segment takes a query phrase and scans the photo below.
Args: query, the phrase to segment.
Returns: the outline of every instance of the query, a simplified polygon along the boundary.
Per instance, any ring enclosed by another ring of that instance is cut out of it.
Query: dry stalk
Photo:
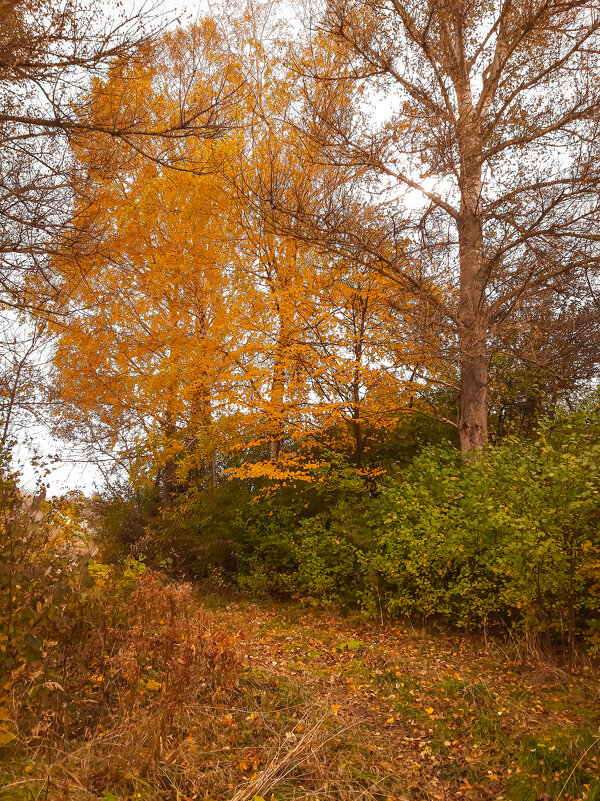
[[[326,713],[313,723],[308,725],[303,734],[290,745],[291,735],[295,737],[294,732],[288,732],[286,736],[280,740],[276,752],[268,765],[252,780],[246,785],[237,791],[230,801],[251,801],[256,797],[272,790],[301,764],[309,758],[317,753],[330,741],[349,729],[360,724],[365,721],[357,721],[336,730],[327,737],[320,739],[319,734],[324,724],[332,715]],[[295,728],[309,720],[312,710],[316,707],[311,707],[305,713]]]

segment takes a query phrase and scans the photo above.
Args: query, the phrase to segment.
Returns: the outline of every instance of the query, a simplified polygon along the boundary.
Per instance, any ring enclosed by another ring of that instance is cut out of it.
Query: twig
[[[329,716],[325,715],[312,726],[289,751],[282,754],[284,742],[280,743],[277,753],[271,762],[252,783],[241,789],[232,797],[230,801],[250,801],[267,787],[271,788],[277,783],[284,779],[300,764],[323,748],[328,742],[354,726],[359,725],[362,721],[350,724],[337,730],[313,748],[313,743],[315,735],[320,729]],[[310,709],[303,716],[302,720],[307,719]],[[310,752],[306,753],[309,748]]]

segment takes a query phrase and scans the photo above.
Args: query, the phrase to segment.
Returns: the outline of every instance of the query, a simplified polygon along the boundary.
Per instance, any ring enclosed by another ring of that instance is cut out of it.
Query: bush
[[[441,614],[457,625],[474,626],[497,620],[536,631],[566,635],[571,647],[576,633],[586,636],[591,647],[597,647],[598,571],[600,564],[600,537],[598,531],[600,507],[600,418],[596,409],[562,417],[541,428],[535,440],[528,442],[506,442],[478,458],[462,461],[459,456],[440,451],[427,451],[386,489],[373,513],[379,536],[374,566],[385,582],[388,609],[404,613]]]
[[[122,486],[115,489],[109,498],[96,498],[94,504],[97,521],[102,531],[102,545],[104,558],[110,562],[119,562],[129,556],[138,554],[144,550],[149,525],[157,518],[159,511],[154,491],[144,488],[138,489]]]
[[[173,721],[184,712],[186,705],[219,687],[232,687],[236,681],[238,662],[231,635],[213,624],[210,618],[193,598],[190,585],[169,583],[164,576],[145,569],[144,564],[129,557],[124,566],[116,567],[94,562],[83,572],[77,595],[65,609],[65,626],[55,634],[54,648],[48,651],[44,666],[44,678],[60,681],[63,691],[57,701],[62,700],[59,718],[73,735],[73,728],[92,729],[103,723],[104,718],[133,713],[151,704],[154,710],[154,737],[163,737]],[[82,696],[91,704],[87,719],[82,714]]]
[[[69,739],[100,731],[107,720],[119,725],[124,718],[152,720],[150,731],[146,724],[129,729],[157,748],[172,724],[179,722],[187,707],[201,696],[234,687],[239,666],[231,635],[216,625],[194,599],[190,585],[169,583],[165,576],[146,569],[142,561],[128,556],[121,565],[110,566],[95,561],[96,547],[72,499],[22,498],[12,480],[6,479],[0,498],[3,504],[0,520],[0,746],[9,746],[17,735],[34,738],[44,731]]]
[[[36,667],[42,658],[47,633],[59,626],[65,602],[71,593],[81,564],[87,559],[91,559],[95,546],[80,523],[76,505],[68,498],[46,501],[42,493],[34,497],[21,496],[12,477],[2,477],[0,484],[0,686],[9,687],[13,673],[23,674]]]
[[[237,523],[243,547],[238,559],[237,582],[242,590],[258,596],[289,597],[313,597],[328,602],[357,604],[362,596],[368,570],[366,555],[370,540],[364,537],[363,529],[369,498],[369,489],[363,478],[340,457],[330,454],[328,462],[322,462],[308,482],[288,482],[286,486],[265,487],[246,508],[240,511]]]
[[[572,651],[576,636],[583,636],[593,652],[600,647],[600,410],[594,405],[569,415],[563,413],[542,425],[532,441],[509,441],[466,459],[449,447],[425,449],[411,464],[388,475],[376,493],[338,457],[318,469],[310,486],[281,488],[251,505],[237,524],[245,531],[245,550],[239,561],[237,581],[242,588],[257,594],[312,596],[322,600],[357,604],[370,616],[384,607],[390,614],[444,617],[450,624],[470,628],[494,624],[546,634]]]

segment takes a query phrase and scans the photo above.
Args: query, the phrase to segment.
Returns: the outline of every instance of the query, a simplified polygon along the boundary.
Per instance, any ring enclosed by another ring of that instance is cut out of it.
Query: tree
[[[359,466],[364,456],[366,427],[375,425],[384,428],[398,413],[403,393],[406,401],[414,351],[406,340],[401,344],[389,341],[390,319],[407,331],[403,291],[386,277],[367,272],[362,264],[330,251],[305,236],[303,225],[285,225],[280,209],[282,199],[293,203],[305,185],[318,185],[329,172],[327,165],[318,165],[301,143],[302,133],[294,125],[300,88],[297,77],[286,63],[292,35],[277,14],[277,4],[270,3],[260,6],[253,4],[250,13],[235,22],[236,45],[248,90],[242,121],[243,131],[238,157],[225,172],[234,192],[233,207],[239,219],[245,260],[240,266],[251,277],[258,290],[251,317],[243,323],[249,331],[263,324],[264,360],[271,372],[263,374],[263,382],[253,381],[252,386],[261,390],[249,395],[249,409],[260,407],[268,431],[270,462],[278,462],[285,441],[288,449],[301,442],[349,450]],[[387,301],[392,298],[397,306],[393,310]],[[255,313],[262,307],[268,314]]]
[[[47,415],[47,400],[44,396],[45,378],[45,362],[48,357],[48,339],[45,335],[46,323],[42,320],[25,320],[12,312],[1,319],[0,346],[0,453],[3,461],[14,447],[23,443],[23,435],[27,428]],[[7,467],[2,460],[0,471]]]
[[[127,172],[110,182],[103,178],[103,192],[93,211],[95,226],[101,228],[102,239],[98,250],[75,259],[55,260],[53,267],[64,283],[68,306],[52,325],[57,336],[54,360],[57,397],[62,403],[61,430],[90,445],[90,452],[114,459],[145,480],[156,478],[166,504],[176,489],[177,465],[183,453],[192,453],[210,483],[219,439],[217,417],[222,411],[223,394],[229,386],[230,357],[236,353],[235,330],[228,306],[236,303],[227,276],[227,202],[214,176],[173,175],[140,156]]]
[[[188,94],[201,94],[216,72],[247,87],[235,112],[236,125],[224,139],[202,143],[187,139],[177,145],[180,170],[164,168],[161,158],[146,160],[117,139],[107,148],[101,134],[87,132],[74,142],[74,155],[85,178],[76,215],[88,238],[53,263],[63,280],[66,318],[54,322],[59,338],[55,362],[61,398],[69,405],[66,421],[93,445],[132,464],[144,461],[157,473],[166,498],[178,481],[185,486],[184,470],[201,462],[200,475],[212,474],[216,483],[219,461],[243,462],[237,474],[281,478],[297,457],[323,445],[351,452],[358,466],[364,462],[367,434],[393,426],[424,381],[410,381],[416,374],[415,353],[410,342],[411,302],[390,279],[302,238],[302,231],[279,232],[279,212],[269,196],[294,189],[308,162],[294,137],[287,136],[294,111],[295,81],[281,62],[281,52],[265,52],[255,30],[231,47],[209,19],[165,37],[163,46],[149,49],[144,63],[111,72],[89,104],[94,118],[102,117],[104,105],[116,94],[144,113],[145,104],[167,120],[172,92],[158,92],[175,75]],[[201,73],[192,67],[201,60],[207,66]],[[201,175],[187,169],[194,164],[202,165]],[[267,82],[263,78],[277,74],[283,80]],[[396,340],[402,326],[402,344]]]
[[[522,298],[511,318],[511,324],[504,326],[497,341],[492,341],[490,411],[491,435],[499,438],[509,432],[532,435],[539,424],[539,417],[554,413],[560,406],[571,409],[583,400],[597,382],[600,368],[600,309],[592,287],[588,285],[578,286],[569,275],[562,285],[555,283],[552,288],[542,287]]]
[[[182,138],[214,138],[224,130],[223,111],[238,88],[228,85],[231,95],[226,98],[223,87],[229,78],[215,79],[203,95],[187,91],[172,75],[158,87],[137,70],[160,40],[168,21],[158,8],[142,4],[139,10],[125,13],[118,6],[89,0],[1,0],[0,11],[0,152],[3,161],[0,176],[0,288],[4,305],[37,308],[56,297],[57,287],[47,260],[68,244],[74,247],[82,235],[74,211],[83,209],[79,192],[89,176],[74,163],[69,145],[88,134],[97,137],[96,168],[101,168],[100,159],[111,154],[109,143],[117,141],[134,152],[168,164],[179,161]],[[35,290],[28,290],[27,282],[34,275]],[[202,70],[202,64],[194,64],[191,69]],[[111,91],[100,99],[109,84]]]
[[[448,331],[445,355],[459,374],[459,437],[463,452],[487,444],[490,344],[499,338],[527,294],[588,275],[593,284],[599,262],[600,90],[598,55],[600,13],[590,0],[417,0],[330,0],[312,10],[312,40],[294,64],[305,81],[304,108],[296,123],[305,133],[306,148],[315,163],[331,165],[331,179],[298,192],[296,204],[278,198],[280,209],[304,225],[305,235],[370,264],[370,268],[384,273],[431,310],[427,316]],[[375,117],[368,109],[384,105],[389,113]]]

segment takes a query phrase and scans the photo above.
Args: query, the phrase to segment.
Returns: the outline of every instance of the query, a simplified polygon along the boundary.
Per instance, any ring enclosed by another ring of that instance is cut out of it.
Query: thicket
[[[100,563],[94,536],[81,518],[81,505],[70,498],[48,501],[41,495],[26,498],[17,489],[14,476],[6,475],[0,487],[0,742],[4,758],[13,751],[17,756],[24,744],[40,752],[59,753],[65,743],[91,739],[96,743],[95,764],[91,768],[90,788],[97,773],[101,780],[132,765],[149,764],[155,754],[162,750],[173,727],[185,725],[186,710],[194,710],[194,704],[234,686],[238,676],[238,661],[230,634],[217,626],[193,598],[190,584],[171,583],[165,575],[145,568],[144,562],[129,556],[118,565]]]
[[[294,598],[361,610],[366,617],[406,616],[418,625],[431,619],[459,627],[521,633],[571,654],[577,639],[583,639],[594,654],[600,650],[600,409],[592,403],[571,413],[562,412],[541,424],[531,439],[507,439],[476,456],[462,456],[450,445],[427,446],[410,461],[388,465],[386,470],[358,470],[340,455],[323,454],[309,481],[264,481],[259,485],[232,481],[211,492],[191,490],[158,519],[149,519],[136,545],[164,568],[185,572],[194,577],[232,586],[255,597]],[[113,537],[118,535],[113,514]]]

